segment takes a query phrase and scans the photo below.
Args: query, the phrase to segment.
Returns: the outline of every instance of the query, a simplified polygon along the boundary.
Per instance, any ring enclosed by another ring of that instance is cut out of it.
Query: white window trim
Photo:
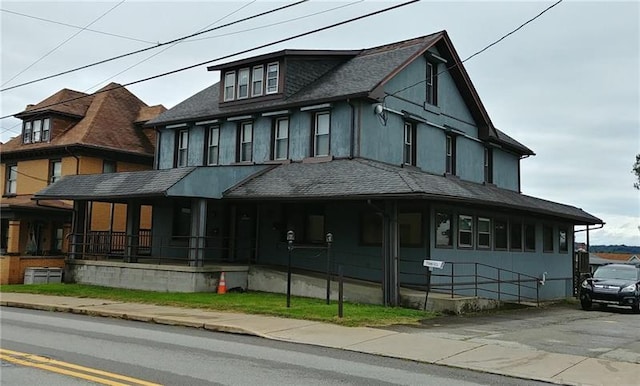
[[[478,222],[477,227],[477,232],[478,236],[477,241],[477,247],[480,249],[491,249],[492,241],[492,222],[490,218],[484,217],[478,217],[477,222]],[[488,240],[486,245],[482,245],[480,242],[481,238],[480,235],[488,235]],[[487,222],[488,224],[488,231],[481,231],[480,228],[480,223],[483,222]]]
[[[264,71],[264,65],[253,66],[251,76],[252,76],[251,83],[251,97],[255,97],[263,95],[264,91],[265,82],[264,81],[265,76]],[[255,77],[257,71],[260,75],[259,82],[260,80],[261,84],[258,91],[255,86],[257,81]]]
[[[289,117],[282,117],[280,118],[276,118],[275,122],[274,135],[274,143],[273,141],[274,150],[273,154],[274,160],[284,160],[288,158],[289,148],[289,140],[290,122]],[[286,155],[278,157],[278,142],[284,140],[287,142],[287,146]],[[279,126],[281,121],[286,121],[287,123],[286,132],[286,136],[282,137],[279,137]]]
[[[235,90],[236,82],[236,72],[234,71],[229,71],[225,73],[224,80],[224,86],[223,95],[224,101],[231,101],[235,100]],[[231,89],[232,91],[231,90],[229,97],[227,94],[227,89]]]
[[[9,195],[13,195],[17,194],[17,186],[18,168],[18,164],[11,164],[6,166],[6,178],[5,185],[6,183],[5,190],[5,194]],[[15,172],[12,171],[15,170]]]
[[[253,122],[244,122],[240,124],[241,135],[240,133],[240,149],[239,162],[251,162],[253,159]],[[244,159],[244,144],[250,144],[251,148],[251,152],[249,155],[249,159]],[[251,126],[249,141],[245,136],[245,127]]]
[[[467,215],[458,215],[458,247],[467,248],[472,248],[473,246],[474,231],[473,226],[473,216]],[[468,219],[470,224],[471,224],[471,229],[467,230],[462,230],[460,226],[461,220],[464,219]],[[465,232],[470,234],[470,244],[464,244],[463,245],[461,236],[462,232]]]
[[[238,69],[237,84],[237,99],[239,100],[241,99],[245,99],[249,98],[250,92],[250,84],[251,86],[250,77],[250,68],[243,68],[239,70]],[[246,84],[241,84],[242,74],[245,73],[246,71]],[[241,87],[242,85],[246,86],[246,95],[241,95]]]
[[[208,130],[208,137],[207,152],[206,156],[207,160],[207,165],[219,165],[219,154],[220,148],[219,144],[220,134],[220,126],[211,126]],[[210,156],[212,147],[217,147],[218,151],[217,157],[213,163]],[[215,144],[213,144],[213,138],[215,138]],[[216,134],[215,136],[213,135],[214,131]]]
[[[407,165],[414,165],[413,154],[413,147],[414,145],[412,140],[414,127],[413,123],[404,121],[404,134],[403,159],[403,163]]]
[[[329,156],[331,153],[331,140],[330,142],[331,136],[331,115],[329,111],[319,111],[314,114],[314,138],[313,145],[314,143],[313,156],[318,157]],[[318,134],[318,117],[322,115],[327,115],[329,119],[328,127],[328,131],[326,134]],[[328,148],[326,154],[318,154],[318,137],[326,135],[328,138]]]
[[[188,164],[188,152],[189,134],[189,130],[180,130],[178,136],[178,148],[177,167],[186,167]],[[181,153],[183,150],[185,155],[184,159],[184,163],[181,163]],[[183,143],[183,134],[186,134],[185,139]]]
[[[279,89],[279,79],[280,75],[279,66],[279,62],[273,62],[267,64],[266,69],[265,91],[265,94],[274,94],[278,93]],[[269,78],[269,68],[273,65],[277,66],[276,67],[276,74],[275,79],[276,81],[275,86],[275,90],[269,90],[269,80],[274,78]]]

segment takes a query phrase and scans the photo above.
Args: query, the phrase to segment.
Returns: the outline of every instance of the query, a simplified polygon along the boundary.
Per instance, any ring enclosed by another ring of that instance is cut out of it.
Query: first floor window
[[[452,226],[452,217],[451,213],[441,212],[436,213],[435,233],[436,247],[453,247]]]
[[[241,124],[240,133],[240,147],[239,162],[248,162],[252,161],[252,144],[253,124],[250,122],[246,122]]]
[[[508,226],[507,221],[503,220],[496,219],[494,222],[494,249],[499,250],[506,250],[508,247]]]
[[[305,241],[309,243],[319,244],[320,243],[325,243],[325,219],[324,214],[308,214],[306,220],[305,237]]]
[[[401,247],[418,247],[422,245],[422,214],[419,212],[415,212],[411,213],[398,213],[399,241]]]
[[[190,235],[191,215],[191,206],[189,201],[176,201],[174,204],[173,212],[172,237],[186,237]]]
[[[178,146],[177,167],[183,167],[187,166],[188,158],[188,141],[189,139],[188,130],[182,130],[178,132]]]
[[[281,240],[286,242],[286,233],[290,230],[294,231],[295,235],[295,243],[302,243],[323,244],[326,242],[325,227],[325,220],[324,209],[320,206],[305,206],[297,205],[287,205],[284,210],[285,225],[282,231]]]
[[[485,218],[479,217],[478,220],[478,227],[477,234],[478,232],[477,240],[477,244],[478,248],[486,249],[491,248],[491,221],[489,218]]]
[[[523,242],[522,231],[522,223],[518,221],[512,221],[510,225],[510,249],[512,250],[521,251]]]
[[[381,245],[382,241],[383,229],[382,218],[381,214],[368,212],[362,214],[360,220],[360,231],[360,240],[361,244],[366,245]]]
[[[314,156],[328,156],[330,148],[330,112],[319,112],[315,113],[314,126],[314,152]]]
[[[564,253],[568,252],[568,242],[567,237],[568,233],[566,228],[560,228],[559,231],[559,251],[560,253]]]
[[[466,215],[458,215],[458,247],[473,247],[473,217]]]
[[[524,225],[524,242],[525,250],[528,251],[535,251],[536,247],[535,226],[534,224],[527,223],[525,224]]]
[[[209,128],[208,136],[207,155],[207,165],[217,165],[219,157],[219,140],[220,130],[218,126],[213,127]]]
[[[61,160],[51,160],[50,163],[49,179],[49,183],[51,184],[55,182],[61,178],[62,174],[62,165]]]
[[[404,122],[404,137],[403,164],[416,166],[416,150],[415,146],[416,138],[416,127],[414,123],[410,122]]]
[[[62,224],[54,224],[53,229],[52,241],[51,248],[52,252],[61,252],[63,247],[64,235],[64,230]]]
[[[12,165],[7,165],[6,172],[5,190],[5,194],[10,194],[8,195],[16,194],[17,190],[17,183],[18,167],[16,163]]]
[[[543,228],[543,251],[546,252],[553,252],[554,247],[553,242],[553,228],[552,226],[544,225]]]
[[[274,134],[273,145],[273,159],[278,160],[283,160],[288,158],[289,126],[289,118],[279,118],[275,120]]]

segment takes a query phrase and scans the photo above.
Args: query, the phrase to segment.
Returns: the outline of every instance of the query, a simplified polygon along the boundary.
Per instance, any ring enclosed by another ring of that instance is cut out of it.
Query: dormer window
[[[261,96],[263,93],[264,65],[253,66],[252,83],[252,95],[253,97],[257,96]]]
[[[249,68],[245,68],[238,71],[238,99],[243,99],[248,98],[249,94]]]
[[[235,71],[230,71],[225,74],[225,82],[224,97],[224,101],[231,101],[235,99],[235,82],[236,76]]]
[[[279,64],[278,62],[268,64],[267,69],[267,85],[266,94],[270,94],[277,93],[278,91]]]
[[[24,122],[23,127],[23,143],[29,143],[48,142],[50,138],[50,118],[45,118],[43,119],[38,119]]]

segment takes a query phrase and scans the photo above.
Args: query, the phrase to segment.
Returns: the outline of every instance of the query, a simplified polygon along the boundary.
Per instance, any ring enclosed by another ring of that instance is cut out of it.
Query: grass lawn
[[[396,324],[419,324],[421,320],[432,318],[439,314],[433,312],[402,308],[352,303],[345,302],[343,306],[343,318],[338,317],[338,302],[333,300],[329,306],[325,300],[299,297],[291,297],[291,308],[286,308],[286,295],[259,292],[231,293],[220,295],[213,293],[175,293],[132,290],[77,284],[42,284],[38,285],[0,285],[0,292],[14,292],[89,298],[97,298],[127,302],[174,306],[267,315],[274,316],[328,322],[348,326],[384,326]]]

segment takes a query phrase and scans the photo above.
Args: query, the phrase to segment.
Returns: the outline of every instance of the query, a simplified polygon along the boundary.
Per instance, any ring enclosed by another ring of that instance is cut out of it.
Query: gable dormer
[[[285,50],[219,65],[207,67],[209,71],[220,71],[219,107],[232,106],[243,103],[249,103],[273,99],[284,99],[294,94],[318,79],[332,69],[357,55],[361,51],[293,50]]]

